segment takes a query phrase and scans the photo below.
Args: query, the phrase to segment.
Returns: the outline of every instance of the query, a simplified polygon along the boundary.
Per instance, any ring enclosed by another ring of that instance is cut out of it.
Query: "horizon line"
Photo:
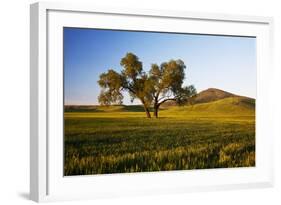
[[[205,91],[211,89],[215,89],[220,90],[224,92],[227,92],[236,96],[233,97],[243,97],[250,98],[256,100],[256,97],[251,97],[243,95],[235,94],[231,92],[226,91],[218,88],[210,87],[211,88],[204,89],[199,92],[198,93],[198,94],[202,92],[203,91]],[[92,104],[70,104],[66,103],[68,104],[64,104],[64,106],[106,106],[108,105]],[[123,104],[112,104],[107,106],[123,106],[121,105],[126,106],[137,106],[141,105],[142,106],[141,102],[140,104],[125,104],[121,103]]]

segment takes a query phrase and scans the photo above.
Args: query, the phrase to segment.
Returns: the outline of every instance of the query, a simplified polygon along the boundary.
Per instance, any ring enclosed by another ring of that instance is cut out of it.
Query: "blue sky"
[[[256,98],[256,39],[247,37],[238,37],[186,34],[156,33],[158,32],[140,32],[90,29],[68,28],[64,28],[64,90],[65,104],[84,105],[98,104],[97,98],[99,94],[100,89],[97,83],[100,74],[111,68],[117,71],[121,70],[120,62],[121,58],[125,56],[127,52],[132,52],[138,56],[143,63],[143,67],[145,71],[149,70],[152,63],[160,64],[173,59],[180,59],[184,61],[187,67],[186,74],[185,85],[193,84],[199,92],[208,88],[217,88],[240,95]],[[129,96],[125,93],[124,104],[131,104]],[[138,100],[133,103],[138,105]]]

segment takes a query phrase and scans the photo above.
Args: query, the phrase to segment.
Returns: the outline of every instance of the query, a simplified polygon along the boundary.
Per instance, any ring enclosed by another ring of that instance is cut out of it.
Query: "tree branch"
[[[125,86],[127,87],[123,86],[123,88],[127,89],[134,94],[136,94],[136,93],[132,88]]]
[[[168,98],[166,99],[165,99],[158,103],[158,107],[159,106],[165,102],[171,100],[176,101],[176,98]]]

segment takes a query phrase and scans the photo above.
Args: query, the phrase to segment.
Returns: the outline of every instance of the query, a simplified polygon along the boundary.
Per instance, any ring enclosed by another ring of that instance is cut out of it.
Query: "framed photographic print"
[[[93,5],[81,5],[53,3],[37,3],[31,5],[31,146],[30,154],[31,166],[30,198],[35,201],[67,200],[72,199],[124,196],[153,193],[171,193],[180,192],[273,186],[273,167],[272,156],[273,136],[271,118],[271,108],[270,79],[272,75],[272,19],[268,17],[260,17],[197,13],[178,11],[166,11],[101,8],[97,8]]]

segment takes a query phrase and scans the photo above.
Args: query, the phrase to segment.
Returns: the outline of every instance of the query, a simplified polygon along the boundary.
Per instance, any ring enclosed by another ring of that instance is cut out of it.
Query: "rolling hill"
[[[240,114],[247,115],[255,115],[255,99],[247,97],[236,95],[235,94],[218,89],[214,88],[210,88],[205,90],[204,90],[197,94],[197,95],[193,100],[193,105],[184,106],[180,107],[175,105],[174,103],[170,103],[166,108],[171,111],[177,111],[186,112],[210,114],[227,114],[236,115]]]
[[[171,111],[172,112],[178,111],[183,112],[188,112],[204,114],[216,114],[214,113],[223,114],[232,114],[255,115],[255,99],[250,98],[236,95],[219,89],[214,88],[210,88],[197,94],[197,95],[194,99],[193,105],[179,106],[175,105],[174,101],[167,102],[161,106],[160,110],[167,112]],[[143,108],[142,105],[122,105],[102,106],[94,105],[88,106],[72,105],[68,105],[64,107],[66,112],[143,112]]]
[[[193,98],[192,103],[193,104],[206,103],[214,101],[219,100],[230,97],[238,97],[238,95],[218,89],[214,88],[209,88],[200,92]],[[172,106],[176,105],[174,101],[167,101],[163,107]]]
[[[255,99],[244,97],[237,96],[233,97],[229,97],[222,99],[205,103],[198,103],[198,104],[179,107],[180,106],[174,106],[169,108],[169,111],[176,111],[197,113],[212,114],[222,114],[241,115],[239,114],[246,115],[254,115],[255,113]]]
[[[197,94],[197,95],[194,100],[195,105],[196,104],[201,103],[206,103],[231,97],[237,97],[237,95],[218,89],[214,88],[210,88],[205,90],[204,90]]]

